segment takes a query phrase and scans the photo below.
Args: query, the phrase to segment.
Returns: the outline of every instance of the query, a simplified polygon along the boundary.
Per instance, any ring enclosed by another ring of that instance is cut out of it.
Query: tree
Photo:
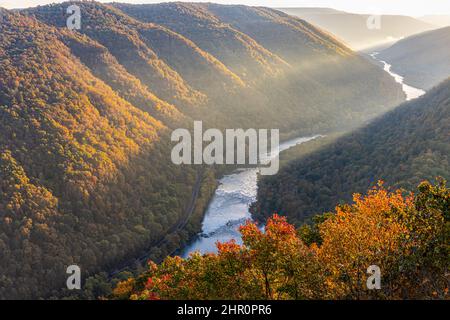
[[[450,191],[442,179],[435,187],[425,181],[418,188],[417,194],[407,193],[401,190],[387,191],[381,181],[377,187],[369,190],[366,196],[355,194],[353,203],[336,206],[335,214],[327,214],[314,219],[316,224],[309,228],[305,238],[311,243],[304,243],[305,227],[299,232],[281,216],[275,215],[269,218],[263,232],[254,222],[248,222],[240,228],[243,244],[239,245],[233,241],[217,244],[218,253],[202,255],[195,253],[188,258],[170,257],[159,265],[150,262],[148,271],[137,278],[119,283],[114,292],[115,298],[148,299],[379,299],[446,298],[448,294]],[[381,269],[382,285],[380,290],[369,290],[366,285],[368,266],[377,265]]]

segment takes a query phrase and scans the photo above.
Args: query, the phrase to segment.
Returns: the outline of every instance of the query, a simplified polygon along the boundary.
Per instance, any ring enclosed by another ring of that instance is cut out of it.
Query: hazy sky
[[[256,5],[274,7],[329,7],[352,12],[377,13],[392,13],[417,16],[428,14],[450,14],[450,0],[198,0],[192,2],[211,2],[229,4],[239,4]],[[56,0],[0,0],[0,6],[8,8],[19,8],[35,6],[42,4],[46,4],[54,2],[64,2]],[[168,1],[148,0],[115,0],[118,2],[143,3],[151,3],[166,2]],[[101,0],[101,2],[112,2],[112,0]]]

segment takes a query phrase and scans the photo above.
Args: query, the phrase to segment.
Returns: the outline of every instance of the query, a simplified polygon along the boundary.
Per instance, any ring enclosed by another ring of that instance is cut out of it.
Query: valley
[[[445,17],[421,19],[400,15],[384,15],[381,30],[367,30],[368,15],[322,8],[296,8],[276,9],[259,6],[180,2],[142,4],[69,1],[19,9],[0,9],[0,299],[240,299],[330,299],[399,297],[398,289],[373,295],[359,290],[361,266],[374,259],[392,272],[392,288],[405,280],[409,298],[445,294],[442,277],[422,291],[414,289],[416,278],[426,284],[434,273],[443,275],[448,225],[448,190],[443,179],[450,179],[449,153],[450,51]],[[66,284],[66,267],[76,265],[82,273],[82,290],[71,290]],[[68,28],[69,6],[79,8],[81,23],[76,29]],[[415,278],[405,279],[394,270],[420,265]],[[278,151],[268,152],[264,132],[281,141]],[[353,237],[363,251],[334,239]],[[414,197],[394,192],[391,187],[418,191]],[[373,233],[373,238],[356,233],[366,223]],[[361,256],[357,270],[347,256]],[[237,132],[251,132],[249,137],[238,136]],[[348,269],[335,269],[336,263]]]
[[[251,205],[256,201],[258,191],[257,189],[258,169],[245,169],[234,172],[220,179],[219,184],[205,214],[202,224],[202,231],[194,242],[182,250],[181,256],[187,258],[192,252],[199,252],[203,254],[217,252],[216,242],[227,242],[231,240],[235,240],[239,244],[243,243],[238,229],[248,221],[253,219],[249,210]],[[397,83],[401,84],[407,101],[415,99],[425,94],[425,91],[415,88],[403,83],[403,77],[396,74],[391,71],[391,66],[384,61],[376,60],[384,64],[384,69],[388,74],[394,78]],[[280,153],[294,146],[301,149],[301,144],[306,143],[309,141],[322,138],[320,136],[315,136],[311,137],[303,137],[287,141],[280,145]],[[373,53],[370,57],[377,59],[378,53]]]
[[[202,224],[202,231],[194,241],[181,251],[183,257],[187,257],[194,252],[199,252],[203,254],[217,252],[216,243],[234,240],[238,243],[241,243],[240,235],[238,229],[248,220],[252,219],[249,209],[250,205],[256,200],[257,190],[257,181],[259,169],[253,168],[251,169],[239,169],[232,173],[221,178],[218,186],[211,201],[208,205]],[[293,139],[282,143],[279,148],[280,153],[294,146],[316,139],[320,138],[320,136],[312,136]]]
[[[392,108],[405,99],[400,86],[385,73],[331,37],[300,20],[270,9],[189,4],[165,4],[119,8],[95,2],[68,2],[14,11],[2,10],[3,21],[0,27],[0,54],[1,62],[0,97],[1,197],[0,244],[2,248],[0,297],[44,297],[74,294],[60,291],[65,282],[65,265],[78,264],[90,284],[125,265],[139,265],[139,256],[159,260],[184,244],[199,231],[203,214],[221,172],[210,168],[202,181],[193,214],[187,222],[184,217],[196,184],[197,167],[172,164],[170,133],[177,128],[192,128],[194,120],[202,120],[205,128],[278,128],[283,140],[300,135],[304,136],[341,127],[351,128]],[[77,4],[83,14],[83,27],[77,32],[66,29],[66,7]],[[241,11],[244,19],[253,19],[265,32],[247,29],[240,19],[230,20],[235,10]],[[157,18],[161,9],[174,21],[184,21],[185,28],[159,24]],[[208,46],[197,38],[200,31],[219,46]],[[275,28],[287,36],[273,39],[269,31]],[[351,83],[355,88],[333,86],[340,81]],[[85,292],[84,298],[92,298],[99,293],[93,290]],[[145,15],[132,17],[132,7]],[[36,265],[38,272],[28,272]],[[38,287],[33,283],[47,283]]]

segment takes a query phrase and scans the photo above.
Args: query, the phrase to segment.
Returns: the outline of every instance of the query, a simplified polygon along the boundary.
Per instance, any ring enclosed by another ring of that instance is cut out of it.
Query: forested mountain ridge
[[[404,77],[405,82],[413,86],[428,90],[446,79],[450,74],[450,27],[443,28],[422,33],[403,39],[379,53],[378,58],[385,60],[393,66],[392,70],[400,75]]]
[[[266,177],[259,182],[259,190],[257,202],[251,210],[260,218],[268,217],[275,212],[288,217],[291,222],[300,224],[316,213],[332,210],[335,204],[341,201],[349,201],[354,193],[362,193],[379,180],[385,181],[388,186],[411,189],[424,179],[433,180],[439,175],[449,180],[450,174],[450,78],[422,97],[405,104],[376,120],[367,126],[340,139],[336,142],[311,155],[287,165],[277,176]]]
[[[357,55],[334,39],[305,22],[276,11],[263,8],[248,9],[244,6],[236,6],[237,11],[228,12],[227,6],[219,6],[184,3],[174,3],[151,5],[106,5],[93,2],[75,2],[83,12],[84,26],[80,31],[105,46],[125,69],[137,78],[159,97],[173,104],[191,118],[201,119],[216,127],[277,127],[287,134],[292,131],[313,133],[320,129],[330,130],[340,126],[353,126],[365,120],[390,109],[403,100],[404,96],[398,85],[386,73]],[[175,85],[183,85],[179,91],[184,100],[166,99],[167,93],[151,75],[140,57],[149,53],[157,61],[174,72],[178,77],[170,77]],[[65,26],[64,10],[69,3],[62,5],[54,5],[34,8],[24,11],[46,23],[61,27]],[[227,22],[232,15],[242,16],[241,20],[257,25],[261,30],[256,36],[278,52],[274,54],[239,28],[238,20],[234,19],[235,28]],[[233,61],[240,61],[236,66],[228,60],[222,62],[215,56],[221,52],[233,54]],[[288,37],[279,36],[274,39],[270,35],[274,27],[286,33]],[[350,83],[352,90],[334,85],[343,81]],[[244,73],[237,71],[241,62],[248,66]],[[289,59],[288,63],[278,55]],[[190,87],[195,92],[187,91]],[[242,51],[242,40],[245,44]],[[132,14],[133,18],[125,14]]]
[[[175,166],[171,163],[169,137],[171,129],[190,126],[194,119],[222,128],[279,128],[285,136],[293,131],[307,133],[354,125],[392,108],[404,98],[401,88],[385,73],[342,46],[335,44],[322,48],[319,42],[304,52],[312,53],[295,61],[290,48],[304,46],[303,37],[310,39],[317,32],[310,26],[308,31],[280,23],[280,28],[290,28],[293,42],[281,58],[243,32],[216,18],[246,50],[246,59],[251,59],[254,50],[259,52],[250,64],[257,72],[243,71],[238,64],[230,66],[187,36],[155,23],[138,21],[114,7],[93,2],[74,2],[82,9],[82,30],[73,32],[66,28],[66,8],[73,2],[11,12],[4,9],[0,33],[0,219],[0,297],[19,298],[48,297],[65,286],[65,267],[78,263],[86,277],[101,271],[115,270],[122,262],[135,258],[145,250],[154,250],[157,258],[172,252],[198,230],[202,214],[215,185],[214,174],[208,170],[200,175],[196,168]],[[192,215],[186,214],[193,195],[197,195]],[[276,43],[259,34],[260,39],[276,47]],[[274,19],[262,18],[267,27]],[[309,60],[315,51],[320,60]],[[180,225],[184,226],[180,232],[170,233]],[[234,44],[225,46],[229,53]],[[319,32],[314,37],[326,37]],[[96,290],[88,298],[95,298]],[[169,232],[168,240],[161,244]]]
[[[248,89],[246,84],[236,75],[210,54],[197,47],[192,41],[162,26],[151,23],[144,23],[131,18],[112,6],[95,3],[75,3],[80,6],[83,13],[85,27],[80,30],[84,34],[106,46],[113,56],[124,66],[127,71],[135,76],[159,97],[173,103],[187,115],[197,119],[201,119],[216,127],[230,127],[232,122],[241,126],[248,126],[247,117],[234,117],[230,118],[230,114],[241,112],[257,114],[267,105],[256,93]],[[67,4],[34,8],[27,10],[28,14],[32,15],[46,23],[61,27],[65,26],[65,17],[63,13]],[[177,95],[184,99],[171,98],[177,91],[168,89],[160,90],[159,80],[154,79],[152,70],[146,69],[147,59],[140,59],[149,51],[152,57],[158,63],[150,62],[151,67],[161,64],[172,71],[160,71],[162,77],[166,76],[173,83],[169,85],[175,89],[181,84],[183,88]],[[235,100],[242,100],[247,107],[245,111],[236,104]],[[194,95],[188,94],[185,88],[196,90]],[[125,44],[132,40],[132,48]],[[271,112],[267,108],[265,113]],[[171,77],[170,72],[176,76]]]
[[[1,78],[0,83],[0,121],[1,175],[0,217],[1,275],[0,296],[6,298],[28,298],[48,295],[52,289],[64,287],[65,268],[74,262],[88,272],[99,271],[137,252],[147,243],[163,235],[181,215],[195,180],[195,171],[191,168],[183,169],[170,165],[163,137],[169,133],[163,124],[118,96],[109,86],[93,76],[87,68],[71,55],[70,51],[57,37],[57,30],[16,13],[4,12],[0,35]]]
[[[200,4],[178,3],[147,4],[145,5],[132,5],[123,3],[114,3],[113,5],[131,16],[142,21],[160,24],[187,37],[193,41],[204,50],[210,53],[225,63],[226,66],[248,81],[255,81],[255,76],[264,77],[268,77],[282,73],[287,63],[263,47],[252,38],[229,25],[224,23],[208,11]]]
[[[151,90],[164,100],[182,106],[194,106],[201,103],[205,96],[195,90],[172,68],[164,61],[160,59],[154,51],[146,44],[135,28],[136,22],[109,6],[91,2],[76,3],[83,13],[83,21],[84,27],[80,31],[107,48],[112,55],[131,73],[139,79]],[[67,4],[43,6],[25,10],[24,12],[31,15],[48,24],[65,29],[67,17],[65,13],[66,8],[72,3]]]
[[[232,6],[228,6],[213,4],[208,4],[207,8],[221,19],[249,35],[268,49],[276,53],[282,57],[287,61],[296,63],[299,55],[308,58],[312,54],[333,54],[337,53],[343,56],[350,55],[354,55],[353,51],[327,33],[319,29],[306,21],[270,8],[260,7]]]
[[[380,186],[371,189],[364,195],[355,194],[352,203],[338,205],[334,212],[318,216],[313,226],[305,225],[298,229],[288,223],[286,218],[275,214],[267,220],[263,230],[255,223],[250,221],[240,227],[243,243],[238,245],[235,240],[217,243],[217,253],[206,254],[194,253],[189,258],[169,257],[159,264],[149,262],[147,270],[137,277],[120,282],[117,286],[112,297],[116,299],[149,300],[356,300],[408,300],[425,299],[448,300],[449,273],[450,207],[450,191],[445,185],[445,180],[435,185],[423,181],[411,194],[403,195],[401,190],[389,191]],[[382,270],[382,282],[374,291],[370,285],[369,270]]]
[[[248,83],[252,90],[252,100],[246,96],[242,101],[268,106],[267,114],[271,114],[271,127],[278,126],[283,131],[291,131],[306,128],[305,132],[316,133],[320,127],[336,128],[341,118],[341,126],[351,126],[355,119],[389,109],[390,101],[403,101],[403,92],[391,90],[396,86],[388,75],[353,52],[328,34],[316,28],[307,22],[272,9],[258,7],[232,6],[198,3],[170,3],[134,5],[113,3],[115,7],[143,22],[160,24],[179,33],[195,42],[199,47],[221,60],[225,66],[234,72]],[[345,81],[353,90],[334,85]],[[263,121],[258,111],[253,117],[258,123]],[[361,74],[369,74],[374,76],[361,78]],[[386,93],[381,95],[373,94],[377,91]],[[289,127],[289,123],[295,123],[295,128]],[[255,96],[259,98],[257,102],[252,102]],[[312,123],[305,119],[315,119]],[[326,113],[330,117],[322,117]]]
[[[113,57],[105,47],[86,36],[64,30],[60,30],[59,39],[69,47],[72,54],[79,58],[81,62],[89,68],[94,75],[102,80],[106,83],[122,97],[141,109],[167,125],[173,127],[187,121],[186,116],[174,106],[162,100],[144,86],[140,80],[128,73],[124,67]]]

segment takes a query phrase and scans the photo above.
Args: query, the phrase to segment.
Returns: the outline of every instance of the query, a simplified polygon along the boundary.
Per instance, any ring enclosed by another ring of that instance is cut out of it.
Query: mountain
[[[437,30],[433,30],[409,37],[398,42],[392,46],[380,52],[378,58],[382,59],[393,65],[392,70],[405,77],[405,82],[413,86],[425,89],[429,89],[446,79],[450,74],[450,27],[446,27]]]
[[[174,105],[192,118],[207,121],[209,125],[221,128],[236,127],[278,127],[287,134],[298,132],[311,132],[321,127],[327,130],[343,125],[352,126],[390,108],[404,98],[396,84],[392,90],[393,82],[389,76],[330,37],[306,23],[301,28],[299,20],[270,9],[272,15],[284,15],[283,19],[291,19],[289,27],[274,18],[266,19],[267,31],[278,26],[290,34],[289,38],[281,39],[270,48],[277,51],[282,43],[291,42],[290,55],[295,56],[295,60],[285,61],[289,50],[278,51],[283,57],[271,52],[241,30],[229,27],[226,21],[211,12],[209,5],[175,3],[154,5],[128,5],[114,4],[114,7],[93,2],[77,3],[83,13],[83,26],[81,32],[106,48],[127,71],[138,79],[160,98]],[[24,12],[46,23],[60,28],[65,26],[66,18],[64,14],[67,5],[53,5],[29,9]],[[355,89],[350,92],[345,88],[337,89],[330,84],[350,80]],[[305,61],[314,58],[321,68],[305,66]],[[257,10],[259,16],[268,16],[261,8]],[[374,94],[373,87],[385,93],[381,95]],[[233,51],[233,61],[239,61],[236,65],[229,60]],[[213,45],[205,46],[205,39],[209,40]],[[361,74],[373,75],[362,80]],[[327,96],[333,96],[335,100],[331,103]],[[238,9],[245,12],[247,7],[243,6]],[[215,42],[220,49],[213,50]],[[243,72],[242,64],[249,68]],[[227,6],[218,6],[215,11]],[[225,61],[220,61],[216,56],[220,56]],[[373,98],[362,100],[362,96]],[[365,102],[354,104],[356,100]],[[314,118],[314,127],[310,124]]]
[[[318,215],[313,225],[304,225],[298,230],[283,217],[276,214],[269,218],[262,228],[251,220],[239,228],[243,243],[232,241],[216,243],[217,253],[204,254],[196,253],[187,258],[167,257],[160,265],[150,261],[147,268],[139,276],[128,278],[117,285],[111,298],[121,300],[340,300],[410,300],[423,299],[444,300],[448,299],[450,222],[450,190],[442,182],[436,185],[424,181],[414,190],[414,194],[403,195],[399,190],[389,191],[382,187],[368,190],[367,195],[355,196],[353,203],[338,206],[335,212]],[[373,275],[379,279],[372,282]]]
[[[159,98],[153,93],[137,78],[128,72],[106,48],[97,42],[89,38],[76,33],[60,29],[59,38],[84,65],[89,68],[93,75],[102,80],[107,84],[122,97],[141,109],[170,126],[174,127],[186,121],[186,116],[178,109],[173,105]]]
[[[280,8],[279,10],[292,15],[297,16],[332,33],[342,40],[355,50],[366,50],[370,48],[388,44],[407,36],[438,28],[433,24],[412,17],[397,15],[379,15],[379,28],[368,28],[368,20],[371,26],[371,16],[366,14],[356,14],[325,8]],[[372,25],[376,26],[376,22]]]
[[[67,278],[66,267],[72,264],[80,265],[88,287],[85,298],[95,298],[104,293],[103,286],[94,286],[89,279],[107,278],[115,270],[138,263],[142,256],[159,259],[173,252],[198,232],[203,214],[216,185],[215,176],[219,171],[211,168],[172,165],[170,134],[174,128],[191,128],[193,120],[203,120],[206,126],[221,128],[280,128],[283,136],[331,131],[337,128],[350,128],[391,109],[405,98],[400,86],[384,72],[331,37],[304,21],[267,8],[225,7],[208,4],[176,4],[140,7],[141,14],[149,14],[156,8],[175,21],[184,19],[185,33],[182,28],[133,17],[116,6],[84,1],[42,6],[25,10],[3,11],[0,29],[0,272],[0,298],[25,298],[60,297]],[[72,4],[79,5],[82,13],[82,28],[78,32],[66,29],[66,8]],[[210,49],[196,32],[202,31],[212,44]],[[273,37],[273,29],[286,36]]]
[[[189,38],[201,48],[216,57],[237,74],[248,81],[255,81],[257,77],[269,77],[283,72],[287,63],[262,46],[252,38],[220,20],[210,12],[203,4],[183,3],[168,3],[137,5],[114,3],[113,5],[129,15],[141,21],[160,24]]]
[[[419,19],[428,23],[435,25],[435,26],[444,27],[450,26],[450,15],[427,15],[425,16],[419,17]]]
[[[389,187],[403,187],[411,190],[424,179],[433,180],[438,176],[450,179],[450,78],[422,97],[405,104],[363,128],[342,138],[314,153],[287,165],[276,176],[266,177],[259,182],[259,190],[257,202],[251,210],[260,218],[268,217],[275,212],[288,217],[291,222],[300,224],[316,213],[330,211],[341,201],[350,202],[353,193],[362,193],[382,179]]]
[[[252,116],[256,124],[262,122],[260,109],[262,105],[268,106],[267,115],[271,115],[269,127],[279,126],[282,132],[295,132],[302,128],[302,132],[315,133],[321,127],[325,129],[355,125],[355,119],[368,118],[391,107],[393,101],[403,100],[403,93],[399,92],[389,76],[339,42],[334,38],[306,22],[276,10],[260,7],[232,6],[198,3],[171,3],[136,5],[114,3],[113,5],[127,14],[145,23],[160,24],[190,39],[200,47],[222,61],[225,66],[234,72],[254,90],[251,97],[258,97],[256,114]],[[348,83],[348,87],[336,86],[337,83]],[[382,95],[375,94],[376,91],[383,91]],[[363,73],[372,75],[362,78]],[[248,108],[244,116],[249,117]],[[244,101],[252,101],[247,97]]]
[[[110,54],[132,75],[138,79],[158,96],[168,102],[176,105],[185,112],[192,112],[205,104],[207,99],[206,94],[193,87],[201,87],[208,83],[224,83],[242,85],[241,81],[218,62],[200,50],[186,39],[175,34],[168,30],[158,26],[145,25],[130,18],[112,7],[91,2],[92,3],[77,3],[83,13],[83,27],[81,32],[107,49]],[[65,8],[70,4],[45,6],[29,9],[24,12],[59,28],[65,28],[66,22]],[[150,44],[155,39],[162,39],[157,47],[160,51],[165,50],[173,60],[177,57],[170,52],[180,51],[186,60],[183,66],[187,68],[198,69],[201,76],[189,84],[189,80],[193,80],[192,70],[174,68],[175,63],[169,64],[172,60],[166,61],[161,58]],[[162,44],[170,44],[172,48],[167,48]],[[79,53],[85,55],[85,49]],[[191,76],[189,79],[182,76]]]

